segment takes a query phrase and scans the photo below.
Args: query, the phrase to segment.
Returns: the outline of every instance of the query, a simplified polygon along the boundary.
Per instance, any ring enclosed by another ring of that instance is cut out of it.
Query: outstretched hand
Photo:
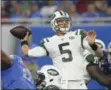
[[[93,30],[87,32],[87,36],[88,38],[87,37],[89,44],[94,44],[95,42],[96,36],[96,32]]]

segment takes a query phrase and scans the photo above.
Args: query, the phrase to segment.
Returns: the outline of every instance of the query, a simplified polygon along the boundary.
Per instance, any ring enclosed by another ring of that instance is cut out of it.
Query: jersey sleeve
[[[80,29],[79,28],[76,32],[77,35],[81,35],[81,45],[83,49],[87,49],[88,50],[93,54],[95,55],[95,53],[90,46],[87,39],[87,32],[84,30]]]
[[[28,56],[35,57],[37,57],[48,56],[49,54],[47,50],[46,46],[49,41],[46,37],[45,39],[42,40],[40,44],[40,46],[38,46],[28,51]]]
[[[39,46],[38,46],[34,48],[29,50],[28,52],[28,56],[33,57],[39,57],[46,56],[47,55],[46,51],[43,47]]]
[[[83,54],[84,58],[88,63],[88,64],[92,65],[95,64],[99,64],[99,61],[97,57],[89,52],[88,50],[84,50]]]
[[[48,40],[50,39],[46,38],[42,40],[41,39],[41,43],[40,46],[45,49],[47,56],[49,56],[49,53],[47,49],[46,44],[50,41]]]
[[[75,34],[77,35],[81,35],[81,45],[84,49],[83,41],[87,36],[87,32],[86,31],[82,29],[77,29],[79,30],[76,30]]]

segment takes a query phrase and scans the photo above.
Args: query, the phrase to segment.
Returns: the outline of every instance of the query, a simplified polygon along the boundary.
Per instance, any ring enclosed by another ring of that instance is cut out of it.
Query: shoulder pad
[[[45,43],[49,42],[49,38],[43,38],[45,39],[41,40],[41,43]]]
[[[82,34],[86,33],[86,31],[82,29],[77,29],[75,32],[76,35],[82,35]]]

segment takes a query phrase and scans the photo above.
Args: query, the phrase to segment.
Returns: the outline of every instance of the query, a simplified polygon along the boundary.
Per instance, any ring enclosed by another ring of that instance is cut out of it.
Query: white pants
[[[87,90],[87,87],[84,81],[80,80],[63,80],[62,79],[61,84],[62,89],[82,89]]]

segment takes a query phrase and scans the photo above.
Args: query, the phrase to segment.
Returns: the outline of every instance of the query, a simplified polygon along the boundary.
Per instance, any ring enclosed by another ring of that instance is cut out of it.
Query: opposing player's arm
[[[98,65],[88,65],[87,68],[87,70],[91,77],[97,81],[99,83],[108,87],[110,87],[111,85],[111,77],[106,76],[100,69]]]
[[[90,76],[94,79],[99,83],[105,86],[110,87],[111,87],[111,77],[106,76],[100,69],[98,64],[98,60],[93,54],[89,54],[91,53],[86,50],[84,53],[84,58],[87,60],[88,64],[86,68]]]
[[[3,51],[1,51],[1,69],[4,70],[10,68],[12,65],[13,64],[9,56]]]
[[[88,35],[86,31],[79,29],[81,30],[77,30],[76,34],[80,34],[81,36],[81,46],[86,49],[87,49],[92,53],[94,54],[95,52],[96,56],[100,57],[102,54],[102,52],[100,48],[96,45],[95,40],[95,36],[92,36]]]

